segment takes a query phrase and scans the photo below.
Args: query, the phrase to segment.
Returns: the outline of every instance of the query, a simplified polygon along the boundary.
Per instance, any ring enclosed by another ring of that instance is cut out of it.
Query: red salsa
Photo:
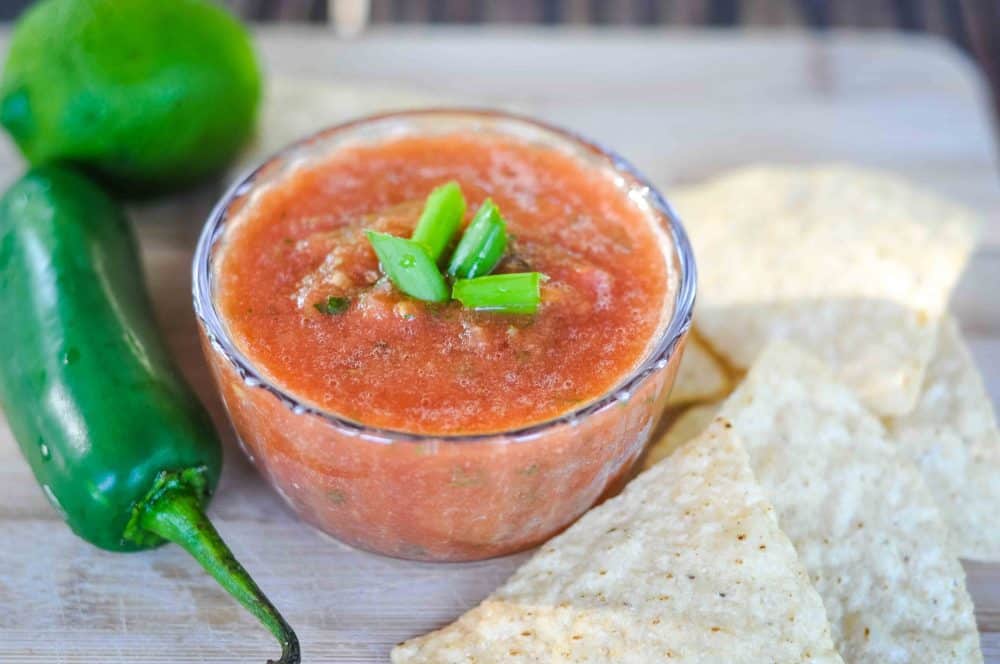
[[[315,407],[373,427],[427,434],[488,433],[547,421],[605,395],[637,366],[671,313],[672,294],[662,231],[654,228],[648,214],[627,198],[609,175],[561,151],[512,138],[466,132],[403,137],[345,147],[261,191],[232,222],[215,268],[217,306],[235,344],[267,379]],[[468,202],[466,224],[486,197],[492,198],[504,216],[510,236],[506,254],[494,273],[538,271],[544,275],[541,304],[535,314],[512,315],[468,310],[458,302],[426,303],[401,294],[382,273],[364,230],[371,229],[409,238],[429,191],[449,180],[458,181]]]

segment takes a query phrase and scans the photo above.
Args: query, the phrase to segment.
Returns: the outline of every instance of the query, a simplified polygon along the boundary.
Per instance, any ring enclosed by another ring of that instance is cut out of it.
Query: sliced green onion
[[[461,302],[466,308],[507,313],[528,314],[535,313],[541,300],[540,287],[542,275],[536,272],[491,275],[470,279],[460,279],[455,281],[452,292],[453,298]]]
[[[314,308],[321,313],[325,315],[338,315],[346,311],[350,304],[350,299],[346,297],[329,296],[326,300],[321,301],[314,304]]]
[[[425,247],[428,254],[434,261],[439,261],[458,229],[465,214],[466,203],[459,184],[454,181],[450,181],[436,188],[428,195],[423,211],[411,238]]]
[[[507,245],[506,224],[500,215],[498,207],[488,198],[481,206],[465,231],[453,254],[447,271],[450,276],[465,279],[469,279],[489,274],[496,266],[502,257]]]
[[[420,300],[435,302],[443,302],[449,299],[448,288],[435,262],[428,254],[423,245],[411,240],[369,230],[366,234],[379,259],[383,270],[397,288],[408,295]]]

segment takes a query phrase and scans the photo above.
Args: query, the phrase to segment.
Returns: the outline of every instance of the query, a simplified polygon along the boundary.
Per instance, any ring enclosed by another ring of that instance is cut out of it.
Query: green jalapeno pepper
[[[21,449],[51,502],[78,536],[106,550],[129,551],[155,547],[169,540],[183,546],[233,596],[273,633],[283,647],[279,664],[300,662],[298,640],[290,627],[233,556],[203,512],[221,470],[221,445],[208,415],[175,368],[154,325],[131,228],[122,210],[97,187],[76,173],[54,166],[31,170],[0,199],[0,403]]]

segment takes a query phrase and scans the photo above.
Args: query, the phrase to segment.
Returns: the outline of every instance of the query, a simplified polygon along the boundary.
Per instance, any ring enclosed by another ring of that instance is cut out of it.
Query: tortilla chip
[[[842,662],[834,650],[822,604],[750,472],[745,452],[731,432],[719,424],[653,469],[639,476],[619,495],[584,515],[575,525],[548,543],[492,596],[450,626],[396,647],[391,655],[394,664],[417,663],[564,662],[606,664],[610,662]]]
[[[655,465],[670,455],[685,443],[702,433],[711,423],[719,409],[720,404],[713,403],[693,406],[687,409],[677,416],[660,438],[650,446],[644,461],[643,468],[648,469]]]
[[[964,570],[948,545],[948,532],[916,466],[897,455],[879,420],[816,359],[780,342],[767,348],[746,379],[724,404],[720,416],[731,421],[746,447],[756,478],[775,507],[780,525],[792,541],[826,607],[838,649],[847,663],[922,662],[982,662],[972,604],[964,585]]]
[[[971,559],[1000,560],[1000,526],[996,517],[1000,509],[1000,434],[990,398],[954,319],[947,315],[942,326],[936,353],[930,364],[916,409],[908,415],[887,420],[891,439],[897,443],[900,454],[914,461],[920,469],[952,533],[952,543],[960,556]]]
[[[699,269],[698,326],[703,339],[735,368],[747,368],[770,339],[787,339],[831,365],[838,379],[856,391],[874,411],[888,415],[904,414],[913,408],[935,345],[940,318],[974,243],[977,218],[963,208],[927,194],[889,174],[843,166],[805,168],[760,167],[741,170],[696,187],[676,191],[672,198],[691,234]]]
[[[689,335],[675,382],[668,400],[668,406],[676,406],[711,400],[719,400],[731,390],[730,380],[724,368],[698,338]]]

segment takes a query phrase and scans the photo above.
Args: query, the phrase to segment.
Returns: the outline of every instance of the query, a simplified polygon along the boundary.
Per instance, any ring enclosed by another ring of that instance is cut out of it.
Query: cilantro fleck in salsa
[[[680,348],[669,354],[663,339],[669,332],[682,347],[687,318],[677,325],[678,290],[686,284],[670,223],[651,189],[596,148],[532,122],[498,114],[440,111],[378,117],[324,132],[270,162],[233,194],[203,238],[196,264],[200,286],[211,295],[205,345],[231,416],[247,451],[288,501],[308,520],[350,543],[392,555],[425,559],[477,559],[524,548],[566,525],[623,475],[641,451],[672,381]],[[641,367],[650,375],[621,389]],[[591,404],[591,412],[565,419]]]

